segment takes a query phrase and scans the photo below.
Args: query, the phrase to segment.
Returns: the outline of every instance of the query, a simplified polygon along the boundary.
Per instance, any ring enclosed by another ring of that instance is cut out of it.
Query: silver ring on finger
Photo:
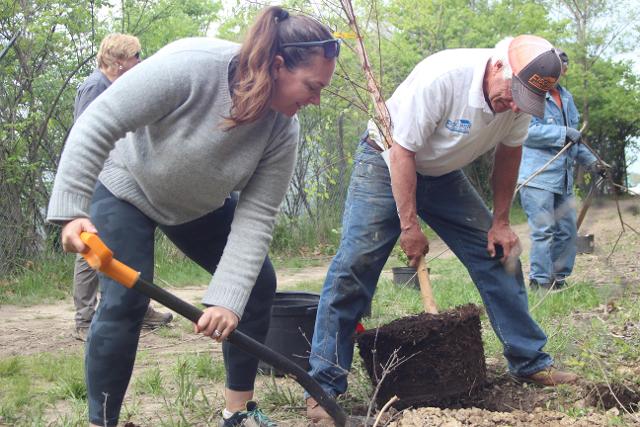
[[[220,338],[222,334],[219,330],[215,329],[213,333],[213,337],[216,338]]]

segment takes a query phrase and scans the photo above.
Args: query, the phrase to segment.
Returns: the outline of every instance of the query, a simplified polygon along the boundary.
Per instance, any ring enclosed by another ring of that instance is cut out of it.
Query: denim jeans
[[[98,183],[92,200],[91,211],[92,220],[105,244],[114,252],[114,257],[140,272],[142,279],[153,281],[154,259],[154,235],[156,227],[160,228],[184,254],[208,271],[213,273],[222,255],[230,229],[237,200],[236,194],[226,200],[224,206],[194,221],[176,226],[165,226],[157,224],[134,206],[113,196],[102,184]],[[134,289],[129,289],[100,274],[101,301],[91,323],[85,354],[85,373],[87,385],[90,421],[95,425],[117,426],[120,409],[134,364],[141,326],[150,299]],[[269,327],[270,315],[276,287],[275,272],[267,256],[257,279],[237,329],[263,343]],[[222,344],[227,378],[226,387],[238,391],[252,391],[257,370],[258,360],[226,342]]]
[[[391,189],[389,172],[380,154],[362,142],[357,151],[343,217],[343,230],[339,249],[330,266],[321,295],[315,327],[310,358],[310,374],[332,396],[344,393],[347,388],[347,376],[352,363],[354,345],[352,339],[356,325],[373,296],[382,269],[400,233],[399,220]],[[492,216],[475,190],[460,170],[438,177],[417,176],[417,214],[430,225],[464,264],[478,289],[495,332],[502,343],[510,371],[516,375],[527,376],[552,364],[551,356],[541,350],[546,343],[546,336],[529,314],[528,301],[521,270],[515,275],[508,274],[498,259],[491,258],[487,251],[487,233],[492,221]]]
[[[530,264],[530,271],[529,278],[534,279],[539,283],[550,283],[556,280],[563,280],[572,273],[576,255],[576,224],[575,199],[572,194],[558,194],[550,191],[528,186],[523,186],[520,191],[521,203],[527,215],[531,239]]]

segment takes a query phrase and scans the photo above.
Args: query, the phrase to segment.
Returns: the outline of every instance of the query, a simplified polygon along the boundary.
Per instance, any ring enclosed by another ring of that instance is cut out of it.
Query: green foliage
[[[629,52],[636,48],[638,36],[638,28],[635,24],[640,16],[640,8],[637,2],[626,0],[617,1],[603,0],[584,0],[577,2],[564,2],[570,19],[567,28],[572,34],[561,46],[569,53],[570,63],[569,73],[561,83],[569,88],[573,94],[583,122],[588,124],[586,139],[593,148],[601,155],[606,162],[614,166],[612,174],[615,182],[625,184],[627,162],[625,148],[637,147],[640,130],[637,119],[638,104],[640,100],[640,87],[638,83],[638,76],[629,62],[614,60],[619,54]]]
[[[578,102],[587,100],[589,108],[587,141],[603,158],[607,162],[613,166],[613,176],[615,182],[625,182],[627,163],[625,149],[638,147],[638,136],[640,136],[640,124],[637,119],[640,106],[640,81],[634,72],[631,63],[602,59],[594,64],[587,72],[582,73],[578,70],[573,70],[566,83]],[[590,81],[599,83],[592,84],[585,88],[583,79],[586,75]],[[608,82],[605,86],[598,82]],[[581,67],[578,63],[576,68]]]
[[[239,41],[263,5],[251,2],[237,2],[223,12],[220,0],[124,0],[116,3],[103,0],[6,2],[0,2],[1,52],[13,35],[20,35],[0,60],[0,213],[0,303],[32,294],[34,299],[59,298],[70,284],[67,277],[46,279],[54,284],[50,293],[38,294],[26,287],[16,290],[9,272],[20,271],[29,260],[39,260],[38,254],[52,250],[58,230],[43,224],[51,184],[65,139],[71,126],[75,88],[93,70],[95,53],[102,37],[111,31],[130,32],[141,38],[144,58],[176,38],[209,34],[216,25],[218,37]],[[583,117],[589,119],[588,141],[615,167],[614,179],[622,183],[627,161],[624,149],[638,144],[640,89],[637,75],[629,64],[612,60],[615,54],[634,48],[639,28],[633,24],[639,9],[632,1],[590,0],[575,2],[542,2],[534,0],[465,1],[461,0],[393,0],[386,2],[367,0],[354,4],[373,72],[381,80],[384,97],[389,97],[419,61],[440,49],[490,47],[505,36],[531,32],[548,38],[570,53],[572,68],[563,83],[572,91]],[[296,171],[274,233],[272,253],[277,256],[304,253],[333,254],[339,242],[341,216],[357,141],[373,111],[353,40],[346,40],[331,87],[323,95],[320,107],[310,107],[300,112],[301,134]],[[177,253],[160,249],[156,276],[172,284],[209,281],[209,275]],[[350,30],[337,9],[300,0],[286,2],[293,12],[300,10],[310,13],[340,32]],[[489,178],[493,161],[489,152],[464,170],[484,199],[491,201]],[[576,14],[577,8],[591,13]]]
[[[208,0],[126,0],[118,3],[118,7],[102,0],[60,1],[53,3],[41,0],[25,2],[0,2],[0,30],[3,42],[18,34],[17,39],[0,60],[0,184],[2,220],[0,224],[0,274],[12,272],[21,264],[47,249],[47,234],[53,230],[43,223],[50,189],[64,142],[72,124],[75,89],[93,69],[96,50],[103,36],[112,31],[132,33],[140,37],[145,55],[150,55],[166,43],[181,37],[203,35],[216,17],[220,7],[220,2]]]
[[[220,11],[221,5],[220,1],[202,0],[155,0],[142,2],[138,0],[127,0],[123,2],[125,13],[119,16],[114,16],[113,24],[117,26],[112,30],[129,33],[139,36],[145,56],[149,56],[168,43],[181,38],[205,35],[213,22],[217,19],[217,15]]]

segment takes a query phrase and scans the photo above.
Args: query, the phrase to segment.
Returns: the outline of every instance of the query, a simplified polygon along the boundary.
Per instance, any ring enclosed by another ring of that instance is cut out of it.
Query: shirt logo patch
[[[468,120],[464,119],[456,120],[452,120],[448,119],[446,123],[446,128],[453,132],[465,134],[469,134],[472,123]]]

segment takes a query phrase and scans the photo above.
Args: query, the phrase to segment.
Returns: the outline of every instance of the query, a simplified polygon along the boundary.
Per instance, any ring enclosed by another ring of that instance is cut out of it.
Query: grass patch
[[[223,360],[214,360],[209,352],[181,357],[178,362],[177,374],[179,378],[182,366],[199,379],[206,379],[215,382],[220,382],[225,380],[225,370]]]
[[[163,390],[163,381],[160,369],[156,366],[145,371],[136,378],[134,382],[134,388],[137,392],[154,396],[158,396],[162,394]]]
[[[7,304],[27,306],[42,303],[60,300],[65,298],[71,294],[74,256],[56,253],[48,255],[43,255],[39,258],[25,263],[19,270],[0,282],[0,304]]]
[[[301,269],[303,268],[320,266],[325,264],[329,261],[327,257],[321,257],[317,256],[313,257],[289,257],[277,255],[270,255],[270,258],[274,267],[276,270],[285,269]]]
[[[155,268],[154,275],[158,284],[168,283],[176,287],[182,287],[192,285],[204,285],[210,282],[212,275],[187,257],[165,236],[159,231],[156,236],[155,249]]]
[[[79,354],[47,354],[34,356],[16,357],[0,360],[0,418],[8,425],[47,425],[37,421],[42,419],[47,409],[57,401],[80,402],[85,407],[87,394],[84,380],[83,363],[83,356]]]
[[[20,358],[16,357],[11,357],[11,358],[0,360],[0,378],[7,378],[15,376],[22,373],[22,363]]]
[[[153,333],[158,336],[164,338],[169,338],[178,339],[182,337],[184,332],[182,331],[180,327],[175,327],[175,325],[170,326],[166,325],[157,328],[153,330]],[[193,326],[188,330],[192,332]],[[176,321],[173,319],[172,323]]]
[[[279,409],[284,407],[295,408],[303,405],[302,395],[299,391],[298,387],[292,388],[287,383],[277,381],[275,376],[271,375],[271,376],[265,385],[265,389],[261,393],[261,403],[272,409]]]
[[[32,261],[27,262],[16,272],[0,281],[0,304],[28,306],[62,300],[72,295],[75,255],[53,252]],[[159,285],[168,283],[176,287],[181,287],[191,285],[201,285],[209,283],[211,275],[185,256],[165,237],[161,235],[156,239],[155,254],[155,276]]]
[[[302,281],[291,286],[287,286],[287,291],[298,291],[305,292],[320,293],[322,289],[324,282],[323,280],[314,280],[312,281]]]
[[[517,203],[513,203],[510,210],[509,220],[511,224],[515,225],[516,224],[522,224],[527,222],[528,220],[526,213],[522,207],[519,201],[519,197],[517,198],[518,202]]]

